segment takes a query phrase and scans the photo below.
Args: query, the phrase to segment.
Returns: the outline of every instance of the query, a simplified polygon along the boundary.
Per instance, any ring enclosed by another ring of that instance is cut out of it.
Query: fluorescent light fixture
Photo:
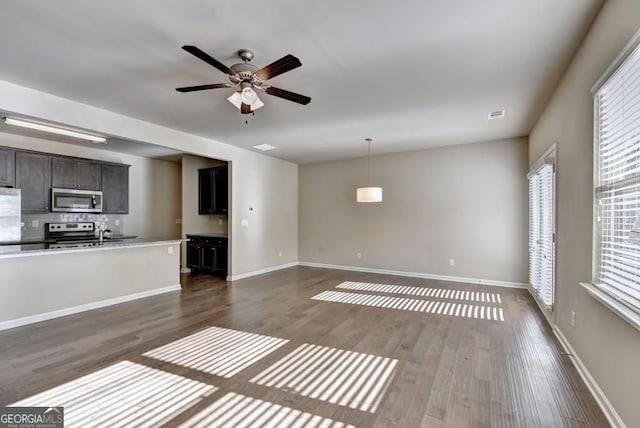
[[[488,119],[491,120],[496,119],[500,119],[505,117],[505,110],[499,110],[497,111],[489,112],[488,115]]]
[[[231,96],[226,99],[240,110],[241,108],[241,104],[243,103],[242,96],[240,92],[234,92]],[[257,93],[255,98],[256,98],[255,102],[251,105],[251,111],[254,111],[264,106],[264,103],[258,98]]]
[[[23,120],[9,117],[5,117],[3,121],[7,124],[32,129],[63,135],[86,140],[97,143],[106,143],[106,139],[105,137],[93,135],[82,132],[40,123]]]
[[[264,143],[266,144],[262,144],[253,146],[253,148],[263,151],[267,151],[272,150],[277,148],[277,147]]]

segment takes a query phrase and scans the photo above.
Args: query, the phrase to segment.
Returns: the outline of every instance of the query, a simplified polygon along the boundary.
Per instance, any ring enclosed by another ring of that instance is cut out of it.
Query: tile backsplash
[[[48,213],[46,214],[23,214],[21,220],[23,224],[21,231],[22,240],[40,240],[44,239],[44,233],[45,223],[52,223],[57,222],[61,223],[72,222],[95,222],[97,227],[110,230],[115,234],[122,234],[124,215],[80,213]]]

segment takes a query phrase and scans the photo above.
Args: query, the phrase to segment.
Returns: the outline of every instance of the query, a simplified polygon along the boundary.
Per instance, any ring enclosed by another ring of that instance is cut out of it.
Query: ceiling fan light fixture
[[[232,104],[239,110],[241,110],[241,106],[243,103],[242,93],[238,92],[234,92],[231,96],[226,99]],[[247,104],[251,106],[252,112],[264,106],[264,103],[260,100],[256,93],[255,98],[256,98],[253,104]],[[255,90],[254,93],[255,95]]]
[[[258,97],[255,91],[250,87],[245,87],[241,92],[241,98],[243,103],[249,105],[253,106],[253,105],[258,99]]]

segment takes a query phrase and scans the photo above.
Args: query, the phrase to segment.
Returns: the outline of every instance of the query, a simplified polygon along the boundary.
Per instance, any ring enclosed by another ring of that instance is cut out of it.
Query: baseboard
[[[35,315],[0,322],[0,331],[61,317],[95,309],[113,305],[173,291],[180,290],[181,288],[180,284],[165,287],[113,298],[71,307]]]
[[[279,270],[291,267],[297,266],[299,262],[293,262],[284,264],[270,267],[237,275],[231,275],[226,277],[227,281],[233,281],[248,278],[254,276],[263,274]]]
[[[626,428],[626,426],[595,380],[574,350],[564,335],[555,324],[552,329],[566,353],[568,353],[575,367],[610,424],[612,427],[621,428]]]
[[[539,300],[532,290],[531,287],[527,286],[528,291],[532,298],[535,302],[543,315],[545,318],[548,324],[552,329],[555,324],[555,322],[553,318],[553,312],[544,307]]]
[[[298,265],[303,266],[342,270],[363,272],[393,275],[411,277],[457,282],[485,285],[514,288],[519,288],[526,289],[528,284],[524,283],[504,281],[463,277],[438,275],[434,274],[413,272],[389,270],[373,268],[326,264],[309,262],[298,262]]]

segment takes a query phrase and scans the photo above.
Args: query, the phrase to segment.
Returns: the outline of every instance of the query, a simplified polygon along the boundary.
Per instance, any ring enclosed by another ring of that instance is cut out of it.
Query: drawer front
[[[189,243],[192,243],[197,244],[201,242],[201,238],[199,236],[195,235],[186,235],[186,237],[189,241]]]
[[[201,242],[210,245],[215,246],[226,247],[227,245],[227,238],[226,238],[225,238],[203,237]]]
[[[218,237],[213,237],[197,235],[186,235],[187,239],[194,243],[203,244],[210,245],[208,246],[222,247],[226,248],[228,245],[228,238]]]

